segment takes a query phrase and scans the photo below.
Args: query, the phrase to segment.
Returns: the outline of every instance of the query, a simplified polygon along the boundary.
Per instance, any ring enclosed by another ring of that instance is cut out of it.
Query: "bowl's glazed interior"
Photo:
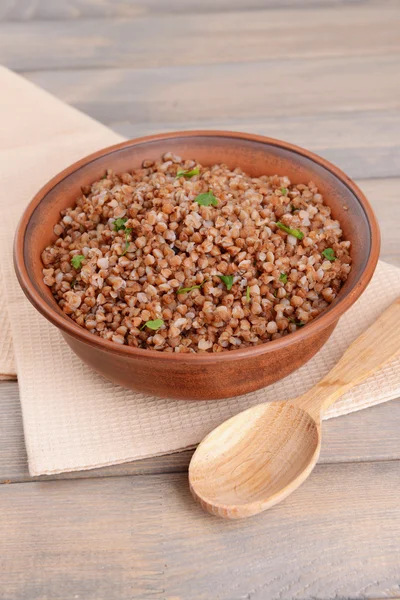
[[[199,131],[164,134],[129,141],[100,151],[76,163],[52,179],[35,197],[24,213],[17,231],[15,243],[15,267],[22,288],[34,306],[63,332],[70,346],[86,363],[109,379],[130,388],[165,396],[206,399],[228,397],[248,392],[270,384],[287,375],[310,359],[326,341],[340,317],[354,302],[366,287],[374,271],[379,253],[379,230],[371,208],[362,193],[348,177],[328,162],[302,149],[283,142],[258,136],[227,132]],[[205,166],[223,162],[231,168],[239,167],[251,176],[272,175],[287,175],[294,184],[313,181],[332,210],[333,217],[340,221],[345,239],[351,240],[352,271],[337,298],[320,316],[305,327],[285,337],[257,346],[217,353],[179,354],[122,346],[94,335],[79,326],[60,309],[47,286],[43,283],[41,254],[44,248],[55,241],[53,227],[60,217],[61,210],[74,204],[81,192],[81,187],[100,179],[109,168],[119,173],[140,167],[144,159],[158,159],[168,150],[186,159],[195,159]]]

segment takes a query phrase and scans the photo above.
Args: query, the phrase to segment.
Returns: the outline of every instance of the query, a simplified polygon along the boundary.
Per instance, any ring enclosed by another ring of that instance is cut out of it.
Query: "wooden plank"
[[[400,4],[383,9],[379,5],[345,6],[338,11],[336,7],[306,11],[301,8],[288,10],[262,10],[215,13],[211,18],[207,13],[191,18],[184,14],[166,15],[153,15],[131,19],[90,19],[9,23],[0,23],[0,57],[3,64],[18,71],[101,68],[123,68],[201,65],[291,58],[296,60],[329,57],[371,56],[400,53],[398,26],[400,16]],[[21,52],[21,47],[28,48],[29,52]]]
[[[391,179],[376,179],[362,180],[357,182],[368,198],[376,214],[380,226],[381,234],[381,256],[383,260],[400,267],[400,248],[398,227],[400,212],[400,178],[393,178]]]
[[[251,117],[244,119],[239,115],[231,119],[224,117],[220,119],[211,118],[201,123],[197,120],[180,122],[180,129],[185,130],[192,130],[200,127],[204,128],[243,131],[259,134],[286,140],[299,145],[312,148],[316,151],[323,149],[332,150],[349,149],[354,148],[395,147],[400,137],[400,109],[393,110],[349,111],[327,113],[312,115],[296,115],[286,114],[285,116],[271,117],[265,114],[257,118]],[[116,118],[107,124],[115,130],[128,138],[137,137],[165,131],[173,131],[174,122],[164,121],[148,123],[135,123],[120,120],[117,114]]]
[[[63,479],[93,478],[100,477],[170,473],[186,471],[193,451],[189,451],[96,469],[34,478],[29,477],[23,434],[21,411],[18,394],[18,385],[14,382],[1,382],[0,387],[0,483]],[[400,439],[398,433],[400,429],[400,399],[362,411],[324,422],[323,427],[324,442],[319,463],[353,462],[400,459]]]
[[[2,0],[0,7],[0,21],[15,21],[79,19],[96,18],[130,18],[146,14],[158,14],[163,13],[172,14],[193,14],[205,12],[210,13],[222,11],[243,10],[250,10],[266,8],[298,7],[298,0],[203,0],[168,0],[168,4],[163,0],[110,0],[104,0],[97,2],[90,0],[31,0]],[[302,0],[301,4],[303,8],[316,8],[330,6],[342,7],[351,4],[363,5],[373,3],[372,0]],[[380,4],[395,4],[396,0],[379,0]]]
[[[400,462],[390,462],[319,466],[304,485],[281,504],[254,519],[232,522],[220,520],[205,513],[194,503],[189,494],[186,475],[178,474],[142,477],[109,478],[10,485],[0,487],[2,536],[0,543],[3,567],[0,574],[1,598],[17,600],[34,600],[75,598],[116,600],[135,598],[208,600],[213,597],[228,600],[253,600],[299,598],[392,598],[399,595],[400,567],[400,505],[398,492],[400,484]]]
[[[177,128],[183,123],[196,120],[198,128],[207,120],[259,119],[264,117],[309,116],[347,112],[385,110],[396,111],[400,110],[400,80],[398,76],[399,56],[385,56],[314,59],[304,61],[284,60],[218,65],[149,69],[98,69],[36,72],[25,74],[33,82],[104,123],[124,121],[149,125],[162,122],[171,122]]]
[[[372,177],[392,177],[400,174],[400,110],[395,110],[386,111],[361,111],[314,115],[297,116],[285,115],[273,117],[264,116],[257,119],[244,119],[238,118],[217,120],[211,118],[201,122],[195,121],[183,122],[178,124],[168,121],[157,123],[134,123],[117,121],[108,123],[109,127],[128,138],[133,138],[165,131],[202,129],[214,129],[242,131],[264,135],[288,141],[311,150],[330,160],[354,178],[360,179]]]

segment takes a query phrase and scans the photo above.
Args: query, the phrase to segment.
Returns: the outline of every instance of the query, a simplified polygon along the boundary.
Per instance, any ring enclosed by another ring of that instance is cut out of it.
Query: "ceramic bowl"
[[[183,399],[209,400],[241,395],[269,385],[288,375],[306,363],[326,342],[340,318],[354,303],[363,292],[371,278],[378,259],[380,240],[378,225],[369,203],[353,181],[332,164],[308,151],[285,142],[250,134],[214,131],[192,131],[156,135],[129,141],[107,148],[82,159],[57,175],[37,193],[22,216],[15,237],[15,268],[21,287],[30,301],[40,313],[59,329],[72,350],[90,367],[116,384],[151,395]],[[280,339],[257,346],[214,354],[173,354],[118,345],[94,335],[79,326],[61,311],[42,277],[41,251],[54,241],[53,225],[59,220],[61,210],[72,205],[81,192],[81,187],[99,179],[108,167],[119,173],[139,167],[145,158],[158,159],[167,150],[186,158],[194,158],[204,165],[224,162],[231,168],[239,167],[252,176],[267,174],[288,175],[293,183],[315,182],[332,211],[333,216],[341,222],[345,238],[351,240],[352,269],[347,281],[333,303],[320,316],[305,327]]]

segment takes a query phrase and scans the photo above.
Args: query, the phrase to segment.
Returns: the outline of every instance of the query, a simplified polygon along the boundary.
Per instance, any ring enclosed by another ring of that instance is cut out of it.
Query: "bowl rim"
[[[378,261],[380,246],[380,232],[376,217],[369,202],[358,186],[340,169],[325,159],[299,146],[273,138],[254,134],[221,130],[190,130],[156,134],[127,140],[92,153],[75,162],[50,179],[35,195],[24,211],[17,227],[14,240],[14,267],[20,286],[31,303],[43,316],[64,333],[86,344],[113,354],[156,361],[177,361],[195,364],[205,364],[217,361],[236,360],[254,357],[290,346],[320,332],[335,323],[361,295],[371,279]],[[210,137],[231,138],[275,146],[301,155],[327,170],[344,184],[355,195],[366,215],[370,232],[370,250],[365,268],[346,295],[338,298],[334,306],[328,308],[305,328],[300,329],[281,338],[258,345],[235,350],[223,351],[219,353],[167,353],[156,350],[137,348],[125,345],[119,345],[95,335],[84,329],[67,316],[62,315],[45,302],[37,291],[25,264],[24,257],[26,229],[35,210],[40,203],[52,189],[67,177],[97,159],[125,148],[155,141],[182,138],[188,137]]]

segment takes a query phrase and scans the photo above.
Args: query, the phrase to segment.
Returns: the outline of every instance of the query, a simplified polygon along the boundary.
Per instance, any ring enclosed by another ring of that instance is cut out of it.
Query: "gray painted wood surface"
[[[257,9],[270,9],[299,7],[306,8],[344,7],[349,5],[364,6],[371,4],[371,0],[300,0],[245,0],[205,0],[201,2],[195,0],[150,0],[30,0],[2,0],[0,7],[0,20],[9,22],[16,21],[59,20],[74,20],[92,18],[129,18],[141,16],[148,14],[195,14],[231,11],[241,11],[245,12]],[[395,5],[398,0],[381,0],[381,5]]]
[[[93,69],[27,72],[29,79],[103,122],[115,121],[115,115],[121,120],[146,123],[171,121],[178,126],[182,121],[196,121],[201,128],[203,120],[234,119],[253,119],[262,116],[276,117],[326,114],[356,110],[400,110],[400,83],[398,75],[398,55],[388,55],[317,58],[305,60],[277,59],[246,63],[236,63],[148,68]],[[371,85],[371,72],[374,72],[374,85]]]
[[[320,465],[307,482],[284,502],[258,517],[243,521],[229,522],[207,516],[191,499],[185,474],[106,478],[5,485],[0,490],[3,510],[0,515],[1,530],[5,533],[2,576],[2,598],[21,598],[28,600],[83,598],[87,600],[132,598],[228,600],[246,600],[324,598],[371,598],[400,596],[400,506],[398,500],[400,472],[395,462]]]
[[[130,68],[166,67],[218,64],[255,61],[272,61],[276,59],[301,59],[335,57],[377,56],[398,53],[400,49],[400,37],[398,33],[400,6],[387,6],[383,11],[378,2],[367,6],[361,11],[357,5],[342,6],[339,11],[335,5],[315,12],[312,20],[303,8],[275,9],[265,18],[265,10],[239,11],[196,14],[190,18],[183,12],[172,15],[153,14],[129,19],[92,19],[53,21],[6,22],[0,25],[0,53],[11,68],[22,71],[77,68],[76,69],[121,67]],[[20,53],[20,45],[28,42],[32,49],[29,53]],[[58,47],[58,52],[49,52],[49,47]]]
[[[129,137],[161,131],[202,128],[243,130],[286,139],[327,157],[353,176],[370,199],[382,227],[382,258],[400,266],[399,222],[400,154],[399,1],[393,0],[206,0],[4,0],[0,1],[0,62],[23,73],[27,78]],[[324,442],[320,463],[310,479],[290,498],[260,517],[237,523],[220,521],[205,514],[190,500],[186,470],[192,451],[97,470],[32,480],[27,469],[17,382],[0,382],[0,578],[0,600],[51,600],[79,598],[101,600],[156,599],[255,600],[400,598],[400,400],[324,423]]]

